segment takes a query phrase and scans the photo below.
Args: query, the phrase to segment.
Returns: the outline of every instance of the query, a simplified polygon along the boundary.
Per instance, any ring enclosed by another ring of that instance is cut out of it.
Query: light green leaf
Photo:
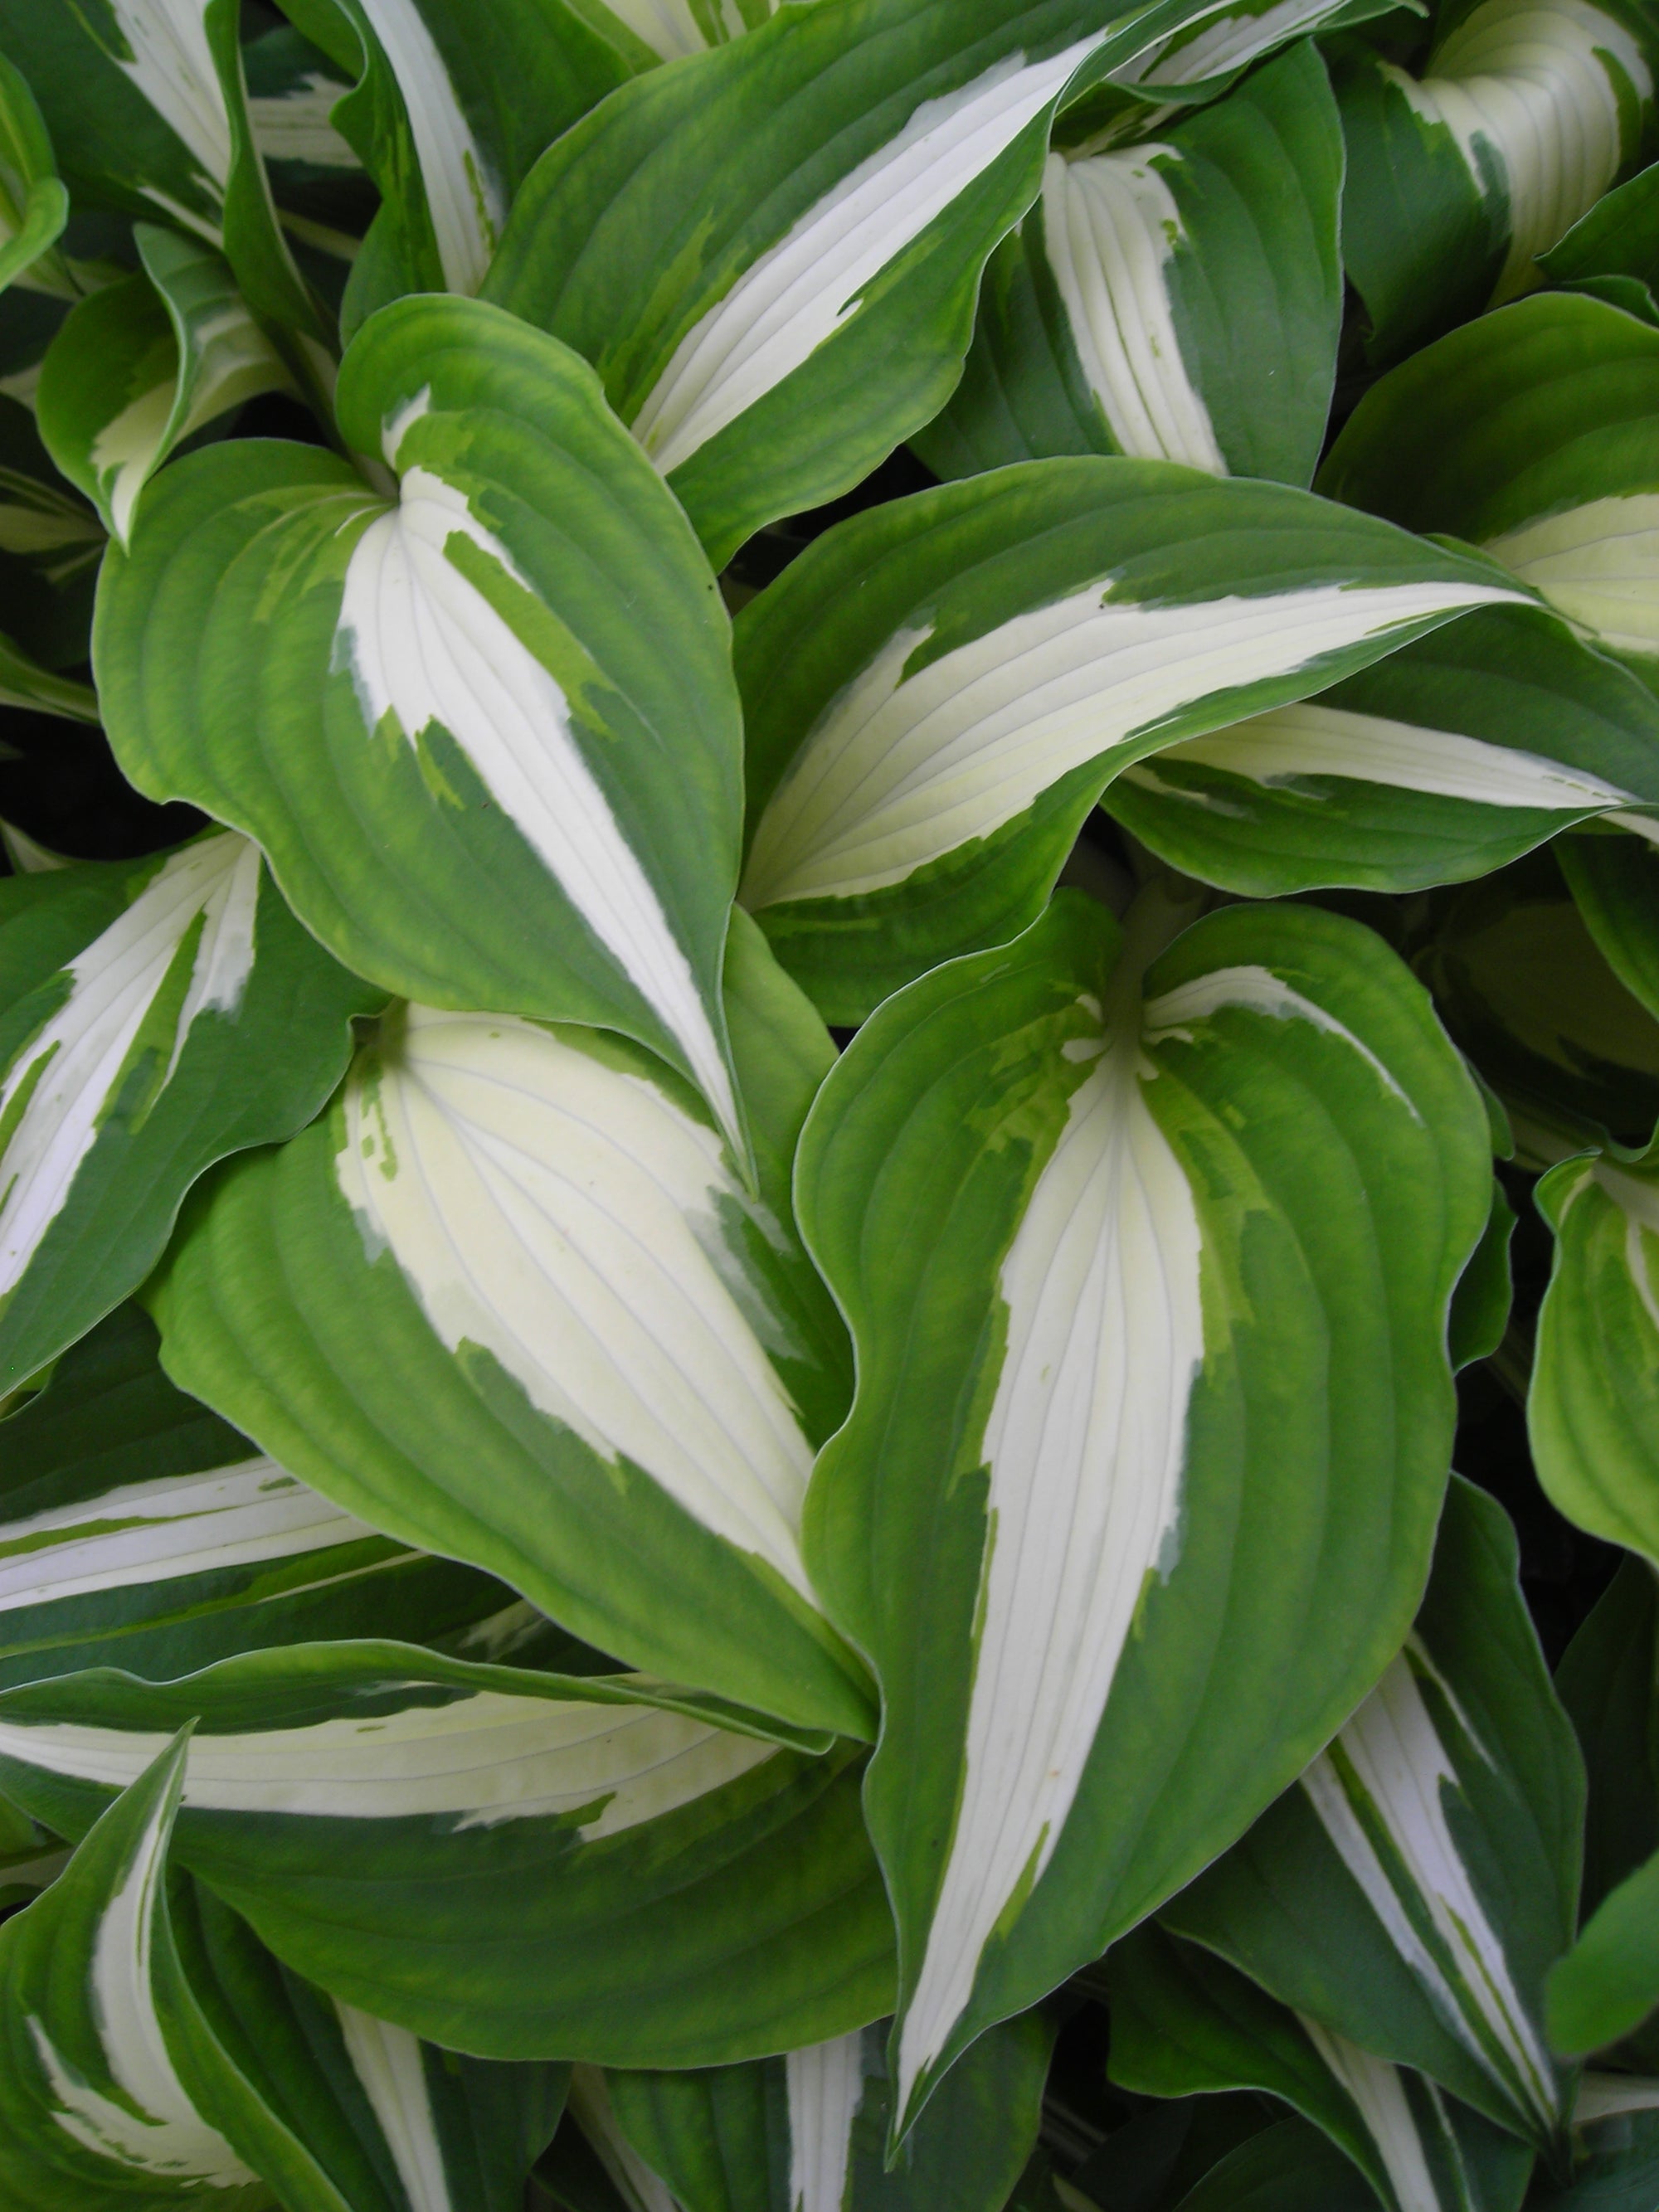
[[[1276,896],[1335,884],[1397,893],[1484,874],[1588,817],[1613,811],[1659,787],[1659,707],[1647,688],[1575,640],[1563,622],[1534,608],[1481,609],[1417,641],[1327,692],[1170,747],[1125,769],[1105,794],[1107,810],[1173,867],[1243,896]]]
[[[786,1218],[745,1192],[735,1163],[686,1090],[644,1054],[592,1032],[413,1007],[387,1020],[330,1114],[289,1146],[214,1184],[149,1293],[162,1328],[167,1370],[340,1505],[410,1542],[485,1567],[583,1638],[627,1660],[805,1725],[867,1736],[874,1727],[864,1670],[823,1619],[800,1556],[800,1513],[814,1449],[841,1419],[848,1396],[844,1335]]]
[[[1317,480],[1319,490],[1419,531],[1448,532],[1480,544],[1595,641],[1632,661],[1649,682],[1659,677],[1659,331],[1596,299],[1555,293],[1522,301],[1452,332],[1393,371],[1368,392],[1333,447]]]
[[[61,1833],[82,1834],[111,1793],[143,1771],[184,1715],[200,1716],[183,1771],[176,1854],[289,1965],[343,2001],[449,2046],[506,2060],[573,2055],[609,2064],[679,2066],[726,2063],[848,2033],[891,2003],[891,1920],[859,1816],[859,1763],[845,1746],[817,1758],[738,1729],[744,1717],[700,1694],[638,1677],[574,1677],[447,1659],[409,1645],[365,1641],[246,1654],[173,1685],[151,1686],[106,1669],[0,1695],[0,1774],[7,1795]]]
[[[36,405],[42,435],[63,473],[96,506],[107,529],[126,546],[136,501],[147,481],[185,438],[262,392],[295,390],[288,370],[237,291],[227,263],[213,249],[179,233],[139,222],[134,234],[145,272],[94,293],[72,310],[44,359]]]
[[[830,7],[787,8],[745,39],[628,85],[543,155],[516,203],[487,287],[488,296],[569,343],[598,367],[608,397],[684,504],[717,568],[761,524],[842,493],[939,410],[958,378],[986,257],[1038,192],[1050,118],[1059,100],[1217,12],[1206,0],[1159,0],[1127,10],[1103,0],[857,0]],[[736,143],[743,161],[714,158]]]
[[[1239,1844],[1163,1911],[1166,1925],[1218,1952],[1304,2017],[1376,2057],[1413,2067],[1550,2155],[1559,2153],[1571,2106],[1571,2083],[1553,2064],[1540,2028],[1543,1975],[1571,1939],[1577,1896],[1583,1801],[1583,1768],[1568,1722],[1553,1695],[1516,1578],[1516,1540],[1503,1510],[1470,1486],[1453,1480],[1428,1591],[1412,1638],[1334,1741]]]
[[[538,1620],[509,1589],[472,1569],[414,1552],[330,1505],[164,1378],[156,1362],[154,1325],[132,1305],[121,1307],[59,1359],[48,1383],[0,1425],[0,1685],[8,1687],[103,1664],[160,1680],[180,1677],[236,1651],[359,1635],[448,1644],[462,1656],[539,1662],[580,1672],[600,1663]]]
[[[1109,781],[1147,753],[1322,689],[1468,608],[1511,596],[1496,570],[1346,514],[1288,486],[1212,479],[1169,463],[1083,458],[1025,464],[877,507],[823,534],[739,618],[736,659],[745,703],[751,835],[740,897],[829,1020],[849,1022],[943,958],[1006,939],[1038,914],[1085,818]]]
[[[211,832],[167,855],[21,876],[0,884],[0,1394],[15,1386],[76,1338],[143,1278],[161,1253],[185,1190],[202,1171],[230,1152],[287,1136],[316,1111],[340,1077],[350,1048],[350,1018],[384,1004],[384,995],[340,969],[293,920],[252,843],[234,833]]]
[[[1547,2017],[1551,2039],[1556,2049],[1575,2056],[1607,2047],[1638,2027],[1659,2003],[1659,1853],[1611,1892],[1594,1913],[1573,1948],[1552,1970],[1547,1990]],[[1656,2087],[1650,2101],[1659,2105],[1659,2087]]]
[[[1640,1552],[1659,1566],[1659,1457],[1654,1426],[1659,1378],[1659,1152],[1607,1151],[1564,1161],[1538,1185],[1537,1201],[1555,1236],[1554,1265],[1539,1319],[1538,1340],[1528,1410],[1530,1440],[1540,1478],[1558,1508],[1590,1532]]]
[[[1483,5],[1447,10],[1420,79],[1375,56],[1354,54],[1337,74],[1349,158],[1342,217],[1347,270],[1370,313],[1373,356],[1390,360],[1462,319],[1516,296],[1538,281],[1534,262],[1589,211],[1638,146],[1652,104],[1656,37],[1642,15],[1576,0],[1483,0]]]
[[[1049,155],[1038,204],[991,258],[964,378],[945,411],[910,443],[936,472],[948,477],[1057,453],[1118,453],[1306,485],[1319,459],[1334,377],[1343,283],[1337,240],[1343,143],[1322,61],[1305,43],[1248,78],[1231,96],[1133,149]]]
[[[1449,1445],[1452,1389],[1443,1342],[1447,1299],[1486,1219],[1490,1184],[1486,1118],[1465,1072],[1396,957],[1359,926],[1310,909],[1231,908],[1206,919],[1146,967],[1170,923],[1150,890],[1121,951],[1109,916],[1070,892],[1012,947],[951,963],[888,1002],[851,1043],[809,1116],[796,1177],[803,1229],[852,1326],[860,1370],[854,1415],[821,1455],[807,1505],[806,1558],[829,1612],[876,1666],[884,1715],[866,1806],[900,1924],[903,2003],[896,2041],[902,2124],[974,2033],[1039,1997],[1206,1865],[1324,1741],[1398,1644],[1421,1585]]]
[[[112,553],[99,611],[94,656],[111,742],[126,774],[149,796],[184,796],[258,838],[300,917],[357,973],[430,1003],[599,1023],[641,1039],[697,1081],[729,1129],[736,1123],[718,982],[738,849],[741,736],[725,621],[714,581],[673,501],[607,410],[591,371],[556,342],[476,301],[424,298],[396,303],[359,334],[340,375],[339,421],[352,445],[401,471],[398,501],[390,505],[337,457],[291,443],[237,441],[180,460],[155,482],[131,556]]]
[[[1276,2001],[1216,1956],[1148,1924],[1114,1948],[1107,1963],[1111,1990],[1110,2077],[1124,2087],[1163,2098],[1255,2087],[1283,2099],[1325,2132],[1367,2178],[1389,2212],[1516,2212],[1534,2160],[1528,2147],[1442,2093],[1423,2076],[1382,2060]]]
[[[1053,2035],[1038,2014],[1029,2014],[988,2031],[965,2054],[903,2146],[895,2169],[884,2166],[892,2099],[884,2047],[886,2024],[744,2067],[674,2073],[611,2072],[601,2085],[616,2142],[635,2155],[683,2212],[1000,2212],[1036,2140]]]
[[[27,81],[4,56],[0,54],[0,289],[32,274],[34,286],[58,289],[66,276],[57,256],[42,264],[62,234],[69,215],[69,196],[56,171],[51,138]]]
[[[1455,1291],[1449,1322],[1449,1352],[1455,1370],[1491,1356],[1503,1342],[1514,1297],[1510,1250],[1516,1218],[1498,1179],[1494,1176],[1487,1227]]]

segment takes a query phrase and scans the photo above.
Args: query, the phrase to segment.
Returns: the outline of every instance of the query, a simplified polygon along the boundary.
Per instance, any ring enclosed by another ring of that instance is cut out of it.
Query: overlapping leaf
[[[78,670],[88,656],[93,597],[105,543],[105,531],[97,515],[52,463],[27,407],[0,394],[0,682],[10,703],[23,704],[83,720],[97,720],[96,702],[88,686],[63,671]]]
[[[1421,1583],[1450,1440],[1445,1303],[1487,1216],[1486,1123],[1462,1068],[1396,958],[1359,927],[1307,909],[1230,908],[1185,933],[1157,961],[1158,907],[1143,903],[1121,953],[1110,917],[1072,893],[1012,947],[950,963],[881,1008],[843,1055],[808,1121],[797,1178],[805,1231],[851,1323],[861,1364],[854,1415],[821,1456],[807,1507],[807,1559],[832,1615],[873,1661],[884,1693],[884,1729],[866,1798],[900,1927],[902,2006],[895,2042],[901,2124],[975,2032],[1031,2002],[1193,1875],[1325,1739],[1400,1640]]]
[[[851,1021],[941,959],[1006,939],[1036,917],[1088,812],[1112,776],[1163,746],[1316,691],[1465,610],[1507,598],[1499,571],[1346,514],[1291,487],[1211,480],[1170,463],[1082,458],[1025,464],[881,507],[825,534],[742,615],[737,667],[745,702],[751,831],[740,896],[830,1020]]]
[[[847,1397],[845,1338],[781,1206],[749,1196],[733,1160],[686,1090],[645,1055],[594,1033],[412,1008],[386,1024],[330,1114],[289,1146],[216,1183],[153,1291],[168,1370],[340,1505],[417,1545],[487,1567],[599,1649],[799,1723],[867,1736],[873,1726],[863,1669],[822,1617],[800,1557],[800,1511],[814,1449],[841,1419]],[[787,1034],[757,1048],[781,1061],[774,1102],[756,1085],[749,1103],[783,1166],[829,1049],[813,1061]],[[795,994],[773,969],[787,1023]]]
[[[1342,284],[1338,236],[1343,155],[1340,125],[1322,60],[1304,44],[1249,77],[1226,100],[1176,124],[1165,137],[1122,149],[1048,155],[1039,202],[991,258],[963,382],[940,416],[910,442],[941,477],[962,476],[1006,463],[1065,453],[1118,453],[1306,485],[1319,458],[1334,376]]]
[[[313,1115],[339,1079],[350,1049],[350,1018],[384,1004],[384,994],[343,970],[293,919],[252,842],[216,830],[167,855],[21,876],[0,885],[0,1390],[14,1388],[86,1330],[143,1279],[160,1255],[185,1190],[203,1170],[231,1151],[284,1137]]]
[[[10,62],[0,55],[0,289],[26,275],[48,255],[62,233],[69,214],[69,196],[57,173],[49,133],[27,83]]]
[[[1576,1911],[1583,1814],[1583,1769],[1567,1720],[1553,1697],[1516,1581],[1516,1538],[1503,1510],[1468,1486],[1454,1480],[1436,1551],[1434,1573],[1412,1639],[1337,1738],[1242,1843],[1164,1911],[1165,1923],[1228,1958],[1297,2013],[1376,2057],[1416,2068],[1468,2104],[1549,2151],[1559,2144],[1571,2109],[1571,2083],[1553,2063],[1540,2026],[1543,1975],[1571,1940]]]
[[[190,457],[155,483],[131,555],[113,555],[99,609],[95,659],[110,739],[127,775],[152,796],[185,797],[257,836],[301,917],[356,971],[429,1003],[603,1023],[642,1039],[698,1081],[729,1128],[735,1117],[718,983],[737,854],[740,733],[724,619],[714,581],[672,499],[606,409],[591,371],[556,342],[476,301],[419,299],[388,307],[356,341],[340,377],[339,419],[353,446],[401,472],[391,506],[342,459],[300,445],[242,441]]]
[[[848,2033],[891,2004],[891,1920],[859,1815],[859,1765],[845,1747],[816,1757],[724,1724],[742,1718],[715,1701],[638,1677],[572,1677],[445,1659],[409,1645],[359,1641],[246,1654],[177,1684],[153,1687],[104,1669],[0,1696],[0,1778],[9,1796],[63,1834],[83,1834],[111,1795],[141,1775],[186,1719],[198,1723],[182,1765],[176,1855],[242,1914],[277,1956],[339,1998],[449,2045],[507,2060],[573,2055],[627,2066],[721,2063]]]

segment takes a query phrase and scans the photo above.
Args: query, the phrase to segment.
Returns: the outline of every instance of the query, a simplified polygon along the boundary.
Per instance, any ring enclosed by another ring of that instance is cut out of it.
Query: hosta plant
[[[0,2212],[1656,2212],[1659,2191],[1659,70],[1643,0],[0,0]]]

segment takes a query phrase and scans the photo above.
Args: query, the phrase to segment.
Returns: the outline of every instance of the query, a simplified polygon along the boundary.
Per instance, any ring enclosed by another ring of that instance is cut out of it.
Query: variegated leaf
[[[1659,680],[1659,331],[1595,298],[1554,293],[1522,301],[1454,331],[1391,372],[1366,393],[1331,451],[1317,480],[1320,490],[1416,530],[1450,532],[1482,546],[1596,643],[1628,660],[1650,684]]]
[[[1231,94],[1147,143],[1103,151],[1050,152],[1039,201],[988,264],[975,335],[960,386],[942,414],[910,443],[945,477],[1057,453],[1102,452],[1179,461],[1208,471],[1308,483],[1317,461],[1331,399],[1343,289],[1338,239],[1343,141],[1322,61],[1305,43],[1250,76]]]
[[[419,298],[390,307],[355,342],[339,380],[339,420],[355,447],[399,472],[392,504],[337,456],[294,444],[234,442],[189,457],[155,482],[131,556],[111,555],[94,653],[110,740],[126,774],[151,796],[185,797],[258,837],[298,915],[345,963],[389,988],[442,1005],[599,1023],[637,1036],[691,1075],[729,1130],[737,1126],[718,981],[737,862],[740,732],[726,622],[713,578],[673,501],[606,409],[592,373],[562,346],[477,301]]]
[[[329,1115],[291,1145],[215,1185],[152,1290],[168,1370],[340,1505],[407,1540],[489,1569],[599,1649],[801,1723],[867,1736],[873,1728],[863,1668],[823,1619],[800,1556],[800,1512],[814,1450],[846,1408],[845,1341],[826,1296],[780,1211],[747,1194],[735,1162],[688,1091],[646,1055],[596,1033],[412,1007],[388,1019]]]
[[[233,833],[213,831],[167,855],[21,876],[0,884],[0,1392],[14,1387],[77,1337],[143,1279],[161,1253],[185,1190],[204,1170],[230,1152],[286,1136],[313,1114],[339,1079],[350,1048],[350,1018],[384,1003],[384,995],[340,969],[294,921],[252,842]]]
[[[1534,263],[1593,206],[1641,142],[1651,106],[1659,37],[1642,13],[1582,0],[1486,0],[1446,12],[1420,77],[1361,50],[1337,72],[1349,164],[1344,198],[1344,252],[1349,274],[1370,312],[1373,355],[1389,361],[1462,319],[1528,290],[1538,277]]]
[[[27,82],[9,61],[0,55],[0,289],[32,274],[35,283],[61,284],[64,275],[60,258],[51,252],[69,219],[69,196],[57,173],[50,137]]]
[[[854,1414],[821,1455],[807,1506],[806,1558],[831,1615],[873,1660],[884,1718],[866,1799],[900,1925],[902,2005],[895,2041],[901,2129],[973,2035],[1041,1996],[1212,1859],[1328,1736],[1402,1635],[1420,1584],[1444,1480],[1452,1407],[1443,1331],[1449,1290],[1485,1224],[1490,1182],[1485,1114],[1425,999],[1378,939],[1314,909],[1226,908],[1160,948],[1180,920],[1149,890],[1121,945],[1109,916],[1070,892],[1010,948],[952,963],[890,1000],[856,1036],[821,1092],[803,1137],[797,1194],[807,1239],[849,1318],[860,1360]]]
[[[443,1644],[466,1658],[502,1658],[582,1672],[601,1663],[538,1618],[506,1587],[474,1570],[418,1553],[341,1512],[168,1382],[156,1364],[153,1324],[131,1304],[120,1308],[59,1359],[46,1388],[0,1423],[0,1685],[8,1687],[103,1664],[154,1679],[182,1677],[231,1652],[340,1637],[380,1636]]]
[[[177,1856],[243,1915],[278,1957],[343,2001],[453,2047],[507,2060],[574,2055],[608,2063],[684,2066],[724,2063],[851,2030],[891,2003],[891,1922],[859,1815],[859,1764],[844,1746],[817,1757],[750,1732],[745,1717],[714,1699],[638,1676],[573,1677],[443,1658],[407,1644],[362,1641],[248,1653],[173,1685],[151,1686],[106,1669],[0,1694],[0,1787],[58,1833],[82,1834],[111,1794],[141,1775],[185,1716],[198,1720],[181,1770]]]
[[[1514,2212],[1534,2162],[1528,2146],[1449,2097],[1425,2076],[1382,2059],[1275,2000],[1218,1958],[1149,1924],[1114,1948],[1106,1965],[1111,1995],[1110,2077],[1122,2087],[1164,2098],[1254,2087],[1282,2099],[1324,2131],[1369,2180],[1389,2212]]]
[[[597,365],[609,399],[687,507],[717,568],[761,524],[842,493],[940,409],[958,377],[985,258],[1036,194],[1056,103],[1218,12],[1212,0],[1157,0],[1132,9],[1100,0],[854,0],[854,4],[785,9],[743,40],[627,86],[543,156],[514,205],[486,295],[568,342]],[[709,167],[707,149],[735,143],[744,158]]]
[[[1586,817],[1619,811],[1659,792],[1659,705],[1646,687],[1576,641],[1561,621],[1531,608],[1480,610],[1418,641],[1327,692],[1166,749],[1125,770],[1105,794],[1107,810],[1170,866],[1244,896],[1274,896],[1336,884],[1395,893],[1484,874]]]
[[[1559,2152],[1571,2110],[1571,2080],[1556,2068],[1540,2025],[1543,1975],[1571,1937],[1578,1882],[1584,1781],[1571,1727],[1553,1693],[1516,1579],[1516,1539],[1503,1510],[1468,1485],[1454,1480],[1437,1548],[1432,1578],[1413,1636],[1352,1718],[1243,1842],[1164,1911],[1165,1923],[1229,1959],[1300,2014],[1376,2057],[1413,2067],[1552,2155]]]
[[[106,527],[123,545],[128,544],[134,507],[147,480],[183,441],[213,420],[264,392],[295,390],[289,372],[242,300],[222,257],[200,240],[141,222],[133,231],[144,272],[94,293],[70,312],[43,362],[35,409],[43,437],[64,475],[94,503]]]
[[[5,640],[0,683],[10,702],[92,722],[97,720],[96,699],[77,673],[88,659],[94,595],[106,541],[104,525],[75,486],[60,474],[42,441],[29,407],[0,394],[0,636]]]
[[[1114,775],[1175,742],[1319,690],[1468,608],[1515,598],[1496,569],[1352,517],[1288,486],[1209,479],[1168,463],[1082,458],[1025,464],[880,507],[827,532],[744,611],[738,628],[738,671],[746,705],[750,839],[739,896],[830,1020],[849,1022],[939,960],[1005,939],[1038,914],[1085,817]]]

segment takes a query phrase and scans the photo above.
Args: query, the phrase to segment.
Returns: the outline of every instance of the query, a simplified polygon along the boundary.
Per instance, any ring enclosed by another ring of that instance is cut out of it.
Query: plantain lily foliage
[[[1655,2212],[1659,2177],[1659,25],[1648,0],[0,0],[0,2212]]]

